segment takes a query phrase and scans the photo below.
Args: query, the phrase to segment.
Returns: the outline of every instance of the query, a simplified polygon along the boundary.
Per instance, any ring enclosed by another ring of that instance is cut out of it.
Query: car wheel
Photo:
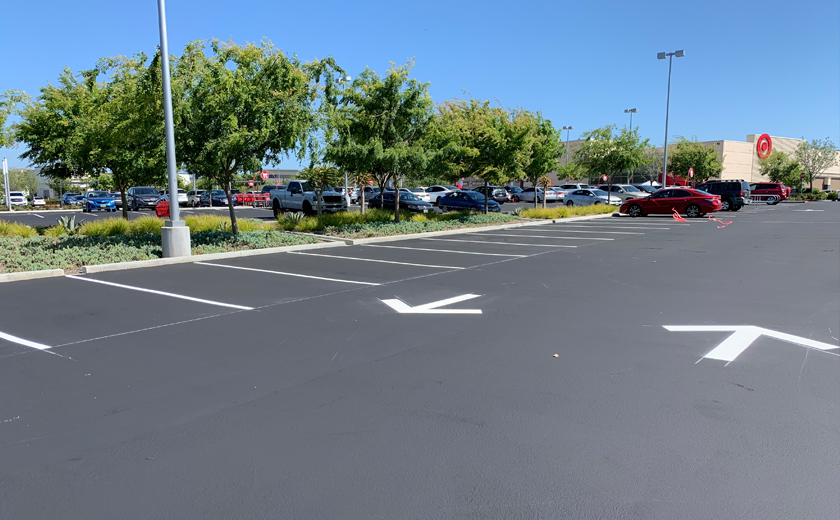
[[[448,207],[445,205],[441,205],[443,204],[438,203],[438,205],[440,209],[442,212],[446,212],[448,211]]]
[[[736,211],[736,212],[740,210],[743,206],[741,205],[734,205],[736,206],[732,206],[731,209],[732,211]]]
[[[641,206],[637,204],[634,204],[629,207],[627,212],[629,216],[633,217],[633,218],[637,217],[641,217],[643,216],[643,212]]]
[[[272,205],[272,209],[274,218],[278,218],[279,217],[281,212],[279,202],[276,200],[274,200]]]
[[[512,201],[516,203],[520,202],[520,198],[517,196],[513,196],[512,199]]]
[[[601,205],[601,202],[600,201],[596,201],[595,203],[594,201],[594,205]]]
[[[701,211],[699,206],[694,204],[693,204],[686,207],[685,214],[690,218],[697,218],[701,216]]]
[[[311,204],[307,201],[302,206],[302,212],[306,215],[310,215],[312,212],[312,208]]]
[[[570,200],[566,202],[566,206],[574,206],[574,202],[571,200]]]
[[[729,211],[731,208],[731,204],[729,200],[725,199],[721,201],[721,211]]]

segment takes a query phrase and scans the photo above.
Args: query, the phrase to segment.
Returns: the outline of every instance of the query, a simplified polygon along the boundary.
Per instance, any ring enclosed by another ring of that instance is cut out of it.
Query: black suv
[[[750,183],[742,180],[711,180],[697,186],[697,189],[705,191],[711,194],[720,196],[723,211],[739,211],[743,206],[751,203]]]
[[[488,190],[490,194],[489,198],[495,201],[500,204],[508,201],[509,199],[507,192],[504,187],[498,186],[491,186],[487,187],[481,186],[472,190],[487,196]]]
[[[127,202],[130,210],[138,211],[144,208],[154,209],[161,199],[159,192],[154,187],[131,187],[126,193]]]

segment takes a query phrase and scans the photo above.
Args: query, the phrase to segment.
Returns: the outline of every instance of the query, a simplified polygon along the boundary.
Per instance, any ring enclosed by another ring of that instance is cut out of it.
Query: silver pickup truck
[[[301,211],[305,214],[313,214],[317,212],[317,197],[311,186],[306,181],[291,181],[282,189],[275,189],[270,191],[271,197],[271,204],[275,217],[286,211]],[[322,194],[321,211],[333,213],[347,210],[347,205],[343,196],[328,185]]]

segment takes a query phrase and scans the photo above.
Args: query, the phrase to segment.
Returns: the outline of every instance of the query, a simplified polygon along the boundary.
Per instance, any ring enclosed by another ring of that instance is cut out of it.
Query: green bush
[[[522,218],[541,219],[559,219],[577,216],[604,214],[614,213],[619,210],[616,206],[601,204],[596,205],[582,206],[560,206],[549,208],[525,209],[521,214]]]
[[[346,225],[338,227],[328,227],[323,230],[324,234],[349,238],[356,238],[430,232],[467,227],[505,223],[517,220],[515,216],[504,214],[472,215],[460,213],[434,215],[435,220],[431,220],[432,215],[427,215],[427,221],[415,221],[409,218],[398,223],[392,221],[386,222],[372,222]]]
[[[826,195],[827,200],[836,201],[838,200],[838,192],[836,191],[831,191],[833,192],[828,192],[827,197]]]
[[[32,227],[14,222],[0,221],[0,236],[7,237],[31,237],[37,235],[38,233],[36,229]]]

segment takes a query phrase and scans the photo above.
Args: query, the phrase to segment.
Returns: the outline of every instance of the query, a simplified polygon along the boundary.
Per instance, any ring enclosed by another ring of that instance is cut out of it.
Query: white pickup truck
[[[301,211],[305,214],[312,214],[317,212],[318,203],[316,195],[309,183],[302,181],[291,181],[282,189],[274,189],[270,191],[271,197],[271,204],[275,218],[285,211]],[[333,213],[347,210],[347,203],[340,193],[327,186],[322,195],[321,211]]]

